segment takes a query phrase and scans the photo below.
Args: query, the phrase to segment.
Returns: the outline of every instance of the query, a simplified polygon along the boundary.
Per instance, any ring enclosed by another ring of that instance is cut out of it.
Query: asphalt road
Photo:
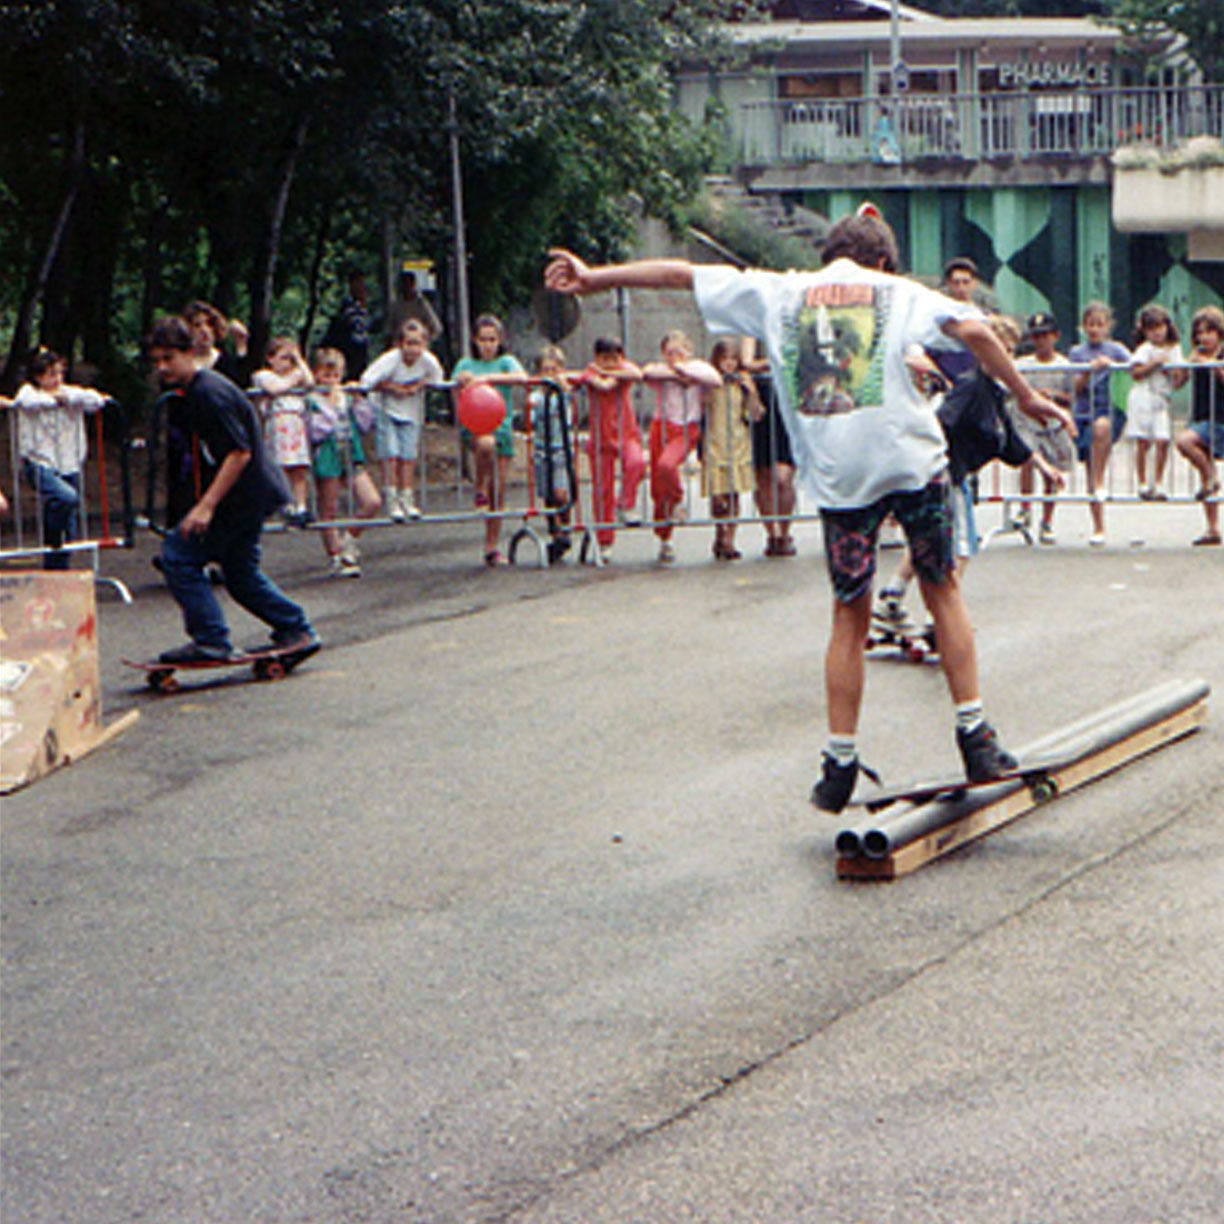
[[[113,745],[3,802],[3,1218],[6,1224],[643,1221],[1002,1222],[1009,1224],[1217,1224],[1224,1214],[1224,758],[1219,711],[1204,730],[891,885],[838,882],[828,824],[806,802],[823,736],[819,662],[829,606],[816,529],[803,528],[797,560],[761,560],[755,531],[740,564],[711,564],[708,529],[683,532],[675,569],[656,569],[647,537],[623,538],[611,569],[484,571],[474,526],[403,528],[371,539],[361,582],[325,581],[313,538],[269,539],[269,569],[310,608],[328,648],[282,684],[227,682],[159,699],[117,661],[179,641],[178,616],[141,551],[104,559],[136,592],[131,608],[100,595],[106,717],[138,705],[143,717]],[[1224,555],[1186,548],[1200,521],[1189,506],[1111,510],[1112,548],[1090,553],[1074,508],[1055,550],[1002,541],[975,562],[967,581],[989,714],[1017,744],[1169,678],[1203,677],[1224,692]],[[867,757],[896,778],[955,766],[950,711],[938,668],[873,660],[860,742]]]

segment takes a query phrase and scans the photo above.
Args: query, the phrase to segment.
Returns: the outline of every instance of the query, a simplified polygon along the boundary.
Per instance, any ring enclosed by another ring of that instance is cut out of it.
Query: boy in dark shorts
[[[592,269],[570,251],[554,250],[544,278],[549,289],[587,294],[617,287],[691,289],[710,329],[752,336],[764,345],[803,480],[821,508],[828,565],[836,597],[825,665],[829,741],[812,799],[824,811],[839,812],[851,797],[859,768],[855,738],[864,682],[863,644],[869,630],[879,524],[892,512],[906,531],[923,596],[935,626],[941,660],[956,709],[957,739],[968,779],[987,780],[1015,766],[983,714],[972,628],[955,571],[945,441],[935,413],[913,386],[904,355],[914,343],[927,348],[968,347],[986,372],[1003,383],[1023,410],[1040,417],[1059,415],[1059,409],[1029,387],[977,310],[894,274],[900,260],[892,231],[873,210],[838,221],[827,236],[821,271],[785,274],[658,259]]]
[[[161,560],[166,582],[182,610],[190,643],[161,653],[159,661],[173,663],[223,661],[233,654],[228,625],[204,568],[212,561],[220,565],[228,592],[242,606],[271,627],[273,646],[312,652],[320,644],[302,608],[287,598],[260,570],[260,536],[264,520],[287,502],[290,496],[281,473],[266,454],[259,423],[248,397],[226,378],[196,364],[191,331],[183,318],[167,317],[155,324],[146,348],[162,386],[183,391],[169,409],[177,427],[200,440],[203,492],[164,539]]]

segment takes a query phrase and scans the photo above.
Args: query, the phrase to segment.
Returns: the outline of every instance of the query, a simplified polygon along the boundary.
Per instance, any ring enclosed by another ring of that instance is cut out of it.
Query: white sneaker
[[[360,560],[360,547],[357,539],[345,530],[341,537],[341,546],[339,554],[343,561],[351,565],[357,565]]]
[[[393,488],[386,488],[384,492],[384,506],[391,520],[395,522],[405,522],[405,514],[400,502],[398,492]]]
[[[658,562],[661,564],[670,564],[674,562],[676,558],[675,548],[670,541],[662,541],[659,547],[658,556]]]
[[[613,558],[613,545],[598,546],[598,552],[601,563],[605,565],[610,564]]]
[[[413,490],[401,490],[398,495],[398,506],[404,517],[414,520],[421,518],[421,512],[415,502]]]
[[[1089,546],[1095,548],[1103,548],[1106,544],[1106,537],[1104,533],[1093,533],[1088,540]]]
[[[329,571],[331,577],[338,578],[358,578],[362,575],[360,567],[355,561],[351,561],[340,554],[335,554],[330,558]]]
[[[634,507],[624,507],[619,510],[618,516],[624,525],[630,527],[636,527],[641,525],[642,519],[640,512]]]

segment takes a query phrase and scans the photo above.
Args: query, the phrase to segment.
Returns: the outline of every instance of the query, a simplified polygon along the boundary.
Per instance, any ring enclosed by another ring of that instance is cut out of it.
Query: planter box
[[[1112,200],[1113,224],[1122,232],[1142,231],[1177,232],[1224,230],[1224,165],[1184,166],[1168,171],[1153,167],[1115,167]]]

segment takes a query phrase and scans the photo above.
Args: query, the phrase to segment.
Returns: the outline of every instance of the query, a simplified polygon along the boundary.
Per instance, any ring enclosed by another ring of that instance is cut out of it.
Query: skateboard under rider
[[[921,804],[936,799],[958,798],[967,791],[1018,779],[1026,785],[1036,802],[1045,802],[1059,794],[1058,771],[1074,763],[1082,753],[1041,753],[1020,759],[1015,768],[988,779],[976,781],[954,776],[924,780],[867,792],[852,798],[848,806],[865,808],[873,812],[899,802]]]
[[[179,671],[212,671],[250,666],[255,680],[276,680],[287,676],[303,661],[318,651],[320,645],[316,642],[304,646],[276,647],[238,652],[224,659],[183,662],[167,662],[155,659],[144,661],[121,659],[125,665],[145,673],[147,686],[157,692],[168,693],[176,691],[181,685],[175,673]]]

